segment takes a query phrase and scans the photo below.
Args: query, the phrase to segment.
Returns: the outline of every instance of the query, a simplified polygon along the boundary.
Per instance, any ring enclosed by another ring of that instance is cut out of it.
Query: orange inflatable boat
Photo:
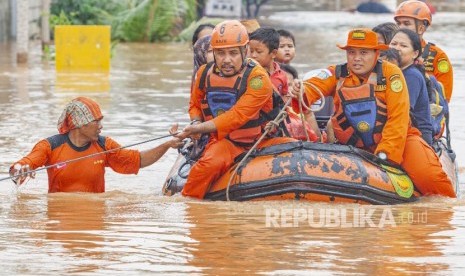
[[[342,202],[368,204],[397,204],[417,201],[419,196],[408,176],[400,169],[390,164],[384,163],[374,155],[362,150],[350,146],[304,142],[300,141],[266,147],[254,152],[235,170],[239,163],[232,166],[229,171],[214,183],[204,198],[212,200],[227,200],[227,192],[230,200],[238,201],[255,200],[278,200],[289,199],[328,202]],[[187,177],[190,167],[193,163],[189,150],[183,149],[167,178],[164,184],[163,191],[164,195],[171,195],[181,191]],[[438,144],[440,158],[455,186],[458,186],[455,164],[444,144]],[[244,157],[240,155],[239,160]]]

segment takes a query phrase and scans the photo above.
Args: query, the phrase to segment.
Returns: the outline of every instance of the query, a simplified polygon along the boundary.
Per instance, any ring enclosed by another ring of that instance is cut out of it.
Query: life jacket
[[[425,71],[428,72],[432,73],[434,70],[434,60],[437,54],[437,51],[435,51],[430,47],[435,45],[434,43],[428,42],[423,49],[422,57],[423,61],[423,66],[425,67]]]
[[[441,83],[437,81],[435,77],[425,74],[426,78],[431,82],[432,91],[428,91],[429,97],[431,116],[431,120],[433,128],[433,135],[435,139],[439,139],[442,135],[444,131],[446,123],[446,116],[449,112],[448,104],[445,98],[444,89]]]
[[[354,87],[344,87],[343,83],[348,74],[347,64],[337,65],[335,75],[338,80],[336,88],[336,92],[339,97],[341,102],[341,106],[331,118],[334,130],[334,134],[340,143],[354,146],[371,150],[380,142],[382,131],[386,123],[387,117],[387,107],[385,103],[375,96],[375,92],[386,92],[386,80],[382,71],[382,63],[378,61],[373,71],[368,78],[367,83]]]
[[[248,59],[245,68],[239,73],[232,77],[224,78],[212,70],[218,70],[213,62],[206,65],[199,81],[199,89],[205,90],[205,97],[201,102],[202,111],[205,121],[210,120],[222,114],[232,108],[247,89],[248,79],[256,63]],[[278,113],[279,106],[283,106],[282,100],[279,102],[276,96],[273,96],[273,110],[267,113],[261,110],[256,117],[252,118],[245,124],[238,129],[231,132],[226,138],[240,146],[252,146],[263,132],[263,125],[267,122],[274,119]]]

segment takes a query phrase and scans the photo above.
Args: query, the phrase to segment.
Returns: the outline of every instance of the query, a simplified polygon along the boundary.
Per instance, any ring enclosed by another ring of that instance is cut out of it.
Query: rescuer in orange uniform
[[[340,143],[359,147],[378,155],[379,158],[401,165],[410,177],[418,190],[424,195],[436,194],[452,197],[456,196],[450,180],[443,170],[439,160],[434,151],[421,137],[420,131],[410,125],[409,108],[409,94],[403,74],[398,67],[386,61],[378,60],[380,50],[387,50],[387,45],[378,44],[377,34],[369,29],[354,29],[348,33],[347,46],[337,46],[346,51],[347,63],[330,67],[322,73],[305,81],[310,83],[319,88],[324,95],[334,97],[335,113],[331,119],[336,137]],[[307,105],[316,101],[321,96],[311,87],[304,84],[305,90],[303,98]],[[300,84],[297,80],[290,89],[291,95],[296,98],[293,102],[294,109],[298,107],[298,99],[300,95]]]
[[[223,174],[231,165],[236,157],[250,148],[260,137],[269,118],[266,114],[273,110],[273,87],[266,70],[254,61],[246,58],[247,49],[249,40],[246,28],[238,20],[227,20],[217,25],[213,31],[211,41],[215,62],[200,67],[196,75],[195,82],[193,86],[189,106],[189,112],[192,122],[177,137],[182,139],[195,136],[202,133],[210,133],[210,139],[202,156],[192,167],[182,193],[185,196],[204,198],[211,184]],[[295,140],[291,138],[279,137],[275,138],[267,138],[260,143],[259,147]]]
[[[92,99],[84,97],[78,97],[68,103],[58,121],[58,128],[59,134],[49,137],[38,142],[29,154],[13,164],[10,168],[10,176],[16,176],[13,181],[18,184],[22,184],[30,177],[34,177],[32,170],[45,166],[62,163],[72,159],[83,158],[78,161],[51,167],[47,169],[49,186],[48,193],[61,192],[87,192],[100,193],[105,191],[105,167],[110,167],[116,172],[126,174],[137,174],[139,169],[150,165],[157,161],[171,147],[176,148],[182,146],[182,141],[174,138],[154,148],[140,152],[138,150],[120,149],[120,145],[111,138],[100,135],[102,127],[101,122],[103,118],[99,105]],[[105,154],[96,154],[110,149],[117,149]],[[18,173],[24,173],[19,177]]]
[[[395,12],[394,19],[400,28],[407,28],[413,30],[420,36],[422,43],[422,57],[426,72],[435,76],[438,81],[442,84],[445,98],[449,103],[452,96],[453,90],[453,69],[448,57],[443,50],[434,44],[426,42],[423,38],[423,35],[432,23],[432,17],[431,12],[427,5],[424,2],[416,0],[409,0],[399,4]]]

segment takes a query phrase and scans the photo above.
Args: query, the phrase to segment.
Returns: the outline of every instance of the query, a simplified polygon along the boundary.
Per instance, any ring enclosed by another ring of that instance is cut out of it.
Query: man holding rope
[[[183,144],[180,139],[174,138],[152,149],[142,151],[126,149],[109,137],[100,136],[102,126],[101,121],[103,117],[99,105],[90,98],[79,97],[68,103],[58,121],[58,134],[42,140],[37,143],[29,154],[13,164],[10,168],[10,175],[16,184],[23,184],[29,177],[34,178],[36,168],[47,166],[49,185],[49,193],[60,192],[87,192],[100,193],[105,191],[105,167],[110,167],[116,172],[126,174],[137,174],[140,168],[146,167],[154,163],[165,154],[170,147],[177,148]]]
[[[182,192],[183,195],[202,199],[208,191],[210,185],[229,169],[236,157],[255,146],[261,147],[296,140],[291,138],[280,137],[274,138],[265,137],[264,125],[270,120],[270,116],[265,116],[273,110],[273,88],[267,71],[257,63],[246,57],[249,39],[246,28],[237,20],[229,20],[218,24],[213,31],[211,41],[215,63],[204,65],[197,72],[190,99],[189,113],[192,121],[177,137],[183,139],[187,137],[198,138],[199,134],[210,133],[210,140],[205,149],[204,153],[192,168]]]
[[[386,61],[378,60],[380,50],[386,50],[388,46],[378,43],[377,34],[369,29],[354,29],[349,32],[346,46],[337,46],[346,51],[347,63],[329,67],[320,74],[303,82],[295,81],[289,92],[294,97],[293,104],[294,109],[298,108],[299,100],[308,106],[317,100],[320,96],[319,90],[325,96],[334,96],[335,112],[331,119],[335,136],[340,143],[362,148],[377,155],[380,159],[388,160],[401,166],[408,174],[418,190],[424,195],[440,195],[452,197],[456,196],[450,180],[443,170],[439,160],[434,151],[427,143],[422,140],[419,130],[411,126],[409,114],[409,95],[406,83],[401,70],[396,66]]]

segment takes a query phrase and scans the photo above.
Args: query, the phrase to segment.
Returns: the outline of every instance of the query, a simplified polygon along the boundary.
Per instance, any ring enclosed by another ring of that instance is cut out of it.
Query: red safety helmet
[[[432,17],[431,12],[427,4],[421,1],[415,0],[409,0],[401,3],[399,5],[396,9],[394,17],[395,20],[398,17],[408,17],[416,19],[422,21],[427,21],[429,27],[432,23]]]
[[[213,49],[226,48],[230,47],[245,46],[249,41],[248,33],[245,27],[237,20],[228,20],[222,22],[215,26],[211,36],[211,45]]]

